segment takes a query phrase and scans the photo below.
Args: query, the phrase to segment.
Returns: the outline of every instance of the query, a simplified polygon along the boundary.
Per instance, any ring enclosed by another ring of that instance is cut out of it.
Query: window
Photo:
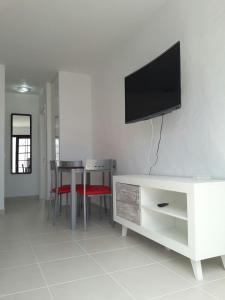
[[[26,174],[31,173],[32,169],[32,153],[31,149],[32,144],[31,133],[31,115],[20,115],[12,114],[11,119],[12,123],[11,136],[11,151],[12,155],[11,160],[11,174]]]
[[[13,158],[13,171],[16,173],[30,173],[31,169],[30,160],[31,155],[30,148],[30,144],[31,140],[30,137],[23,136],[25,137],[18,136],[14,136],[13,139],[13,150],[12,154]]]

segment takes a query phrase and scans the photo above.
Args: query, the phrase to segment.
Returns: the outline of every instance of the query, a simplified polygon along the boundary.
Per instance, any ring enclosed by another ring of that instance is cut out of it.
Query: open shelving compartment
[[[179,192],[152,188],[146,187],[141,187],[141,225],[147,230],[154,232],[163,237],[173,240],[182,244],[182,245],[188,246],[188,224],[187,201],[187,194]],[[168,203],[169,205],[161,208],[157,206],[160,203]]]

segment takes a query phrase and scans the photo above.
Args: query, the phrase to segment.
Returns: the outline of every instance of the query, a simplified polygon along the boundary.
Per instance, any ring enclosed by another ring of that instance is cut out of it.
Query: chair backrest
[[[73,161],[59,161],[53,160],[51,161],[50,161],[51,179],[51,189],[58,187],[59,184],[62,184],[62,174],[63,170],[64,172],[68,170],[65,169],[74,168],[82,168],[83,166],[83,164],[81,160]]]
[[[112,159],[97,160],[93,159],[87,159],[84,165],[85,169],[85,170],[90,171],[112,171],[116,169],[116,161]]]
[[[86,178],[86,173],[90,171],[91,172],[101,172],[102,174],[102,184],[105,185],[105,173],[108,173],[109,176],[108,177],[109,186],[112,187],[112,177],[115,171],[116,167],[116,160],[110,159],[99,160],[91,159],[87,159],[84,165],[85,169],[84,176],[84,182],[90,183],[90,176]]]
[[[59,166],[62,168],[80,168],[78,167],[82,168],[83,167],[83,163],[82,160],[77,160],[73,161],[59,161]]]

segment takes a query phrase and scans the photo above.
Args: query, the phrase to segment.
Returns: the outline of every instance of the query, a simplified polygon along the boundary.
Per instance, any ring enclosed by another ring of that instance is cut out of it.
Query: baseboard
[[[31,195],[29,196],[22,196],[8,197],[4,198],[7,200],[24,200],[26,199],[39,200],[39,195]]]

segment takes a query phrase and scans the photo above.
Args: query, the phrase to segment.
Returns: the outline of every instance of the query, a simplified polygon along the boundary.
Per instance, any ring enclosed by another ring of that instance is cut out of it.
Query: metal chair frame
[[[87,197],[95,197],[99,196],[100,198],[100,208],[101,210],[102,201],[102,197],[109,197],[110,201],[109,200],[110,206],[110,220],[113,225],[113,214],[112,195],[112,191],[111,194],[90,195],[87,196],[86,192],[87,176],[88,173],[99,172],[103,173],[102,174],[102,185],[106,184],[105,183],[105,173],[109,173],[109,187],[111,188],[111,192],[113,186],[112,181],[113,177],[116,167],[116,161],[112,159],[99,160],[89,159],[85,162],[84,166],[83,179],[84,193],[83,197],[84,215],[84,228],[86,231],[87,227]]]
[[[73,161],[58,161],[52,160],[51,162],[50,160],[51,179],[51,183],[50,200],[48,212],[48,219],[50,215],[50,209],[52,206],[53,214],[53,225],[55,225],[57,214],[61,213],[62,207],[62,195],[57,192],[59,187],[62,186],[62,179],[63,172],[70,172],[71,168],[76,167],[82,167],[83,165],[81,160]],[[68,192],[66,200],[67,202],[67,207],[69,207],[69,201]],[[54,193],[55,197],[53,199],[53,189],[56,189],[56,192]],[[54,175],[54,181],[53,178],[53,173]]]

